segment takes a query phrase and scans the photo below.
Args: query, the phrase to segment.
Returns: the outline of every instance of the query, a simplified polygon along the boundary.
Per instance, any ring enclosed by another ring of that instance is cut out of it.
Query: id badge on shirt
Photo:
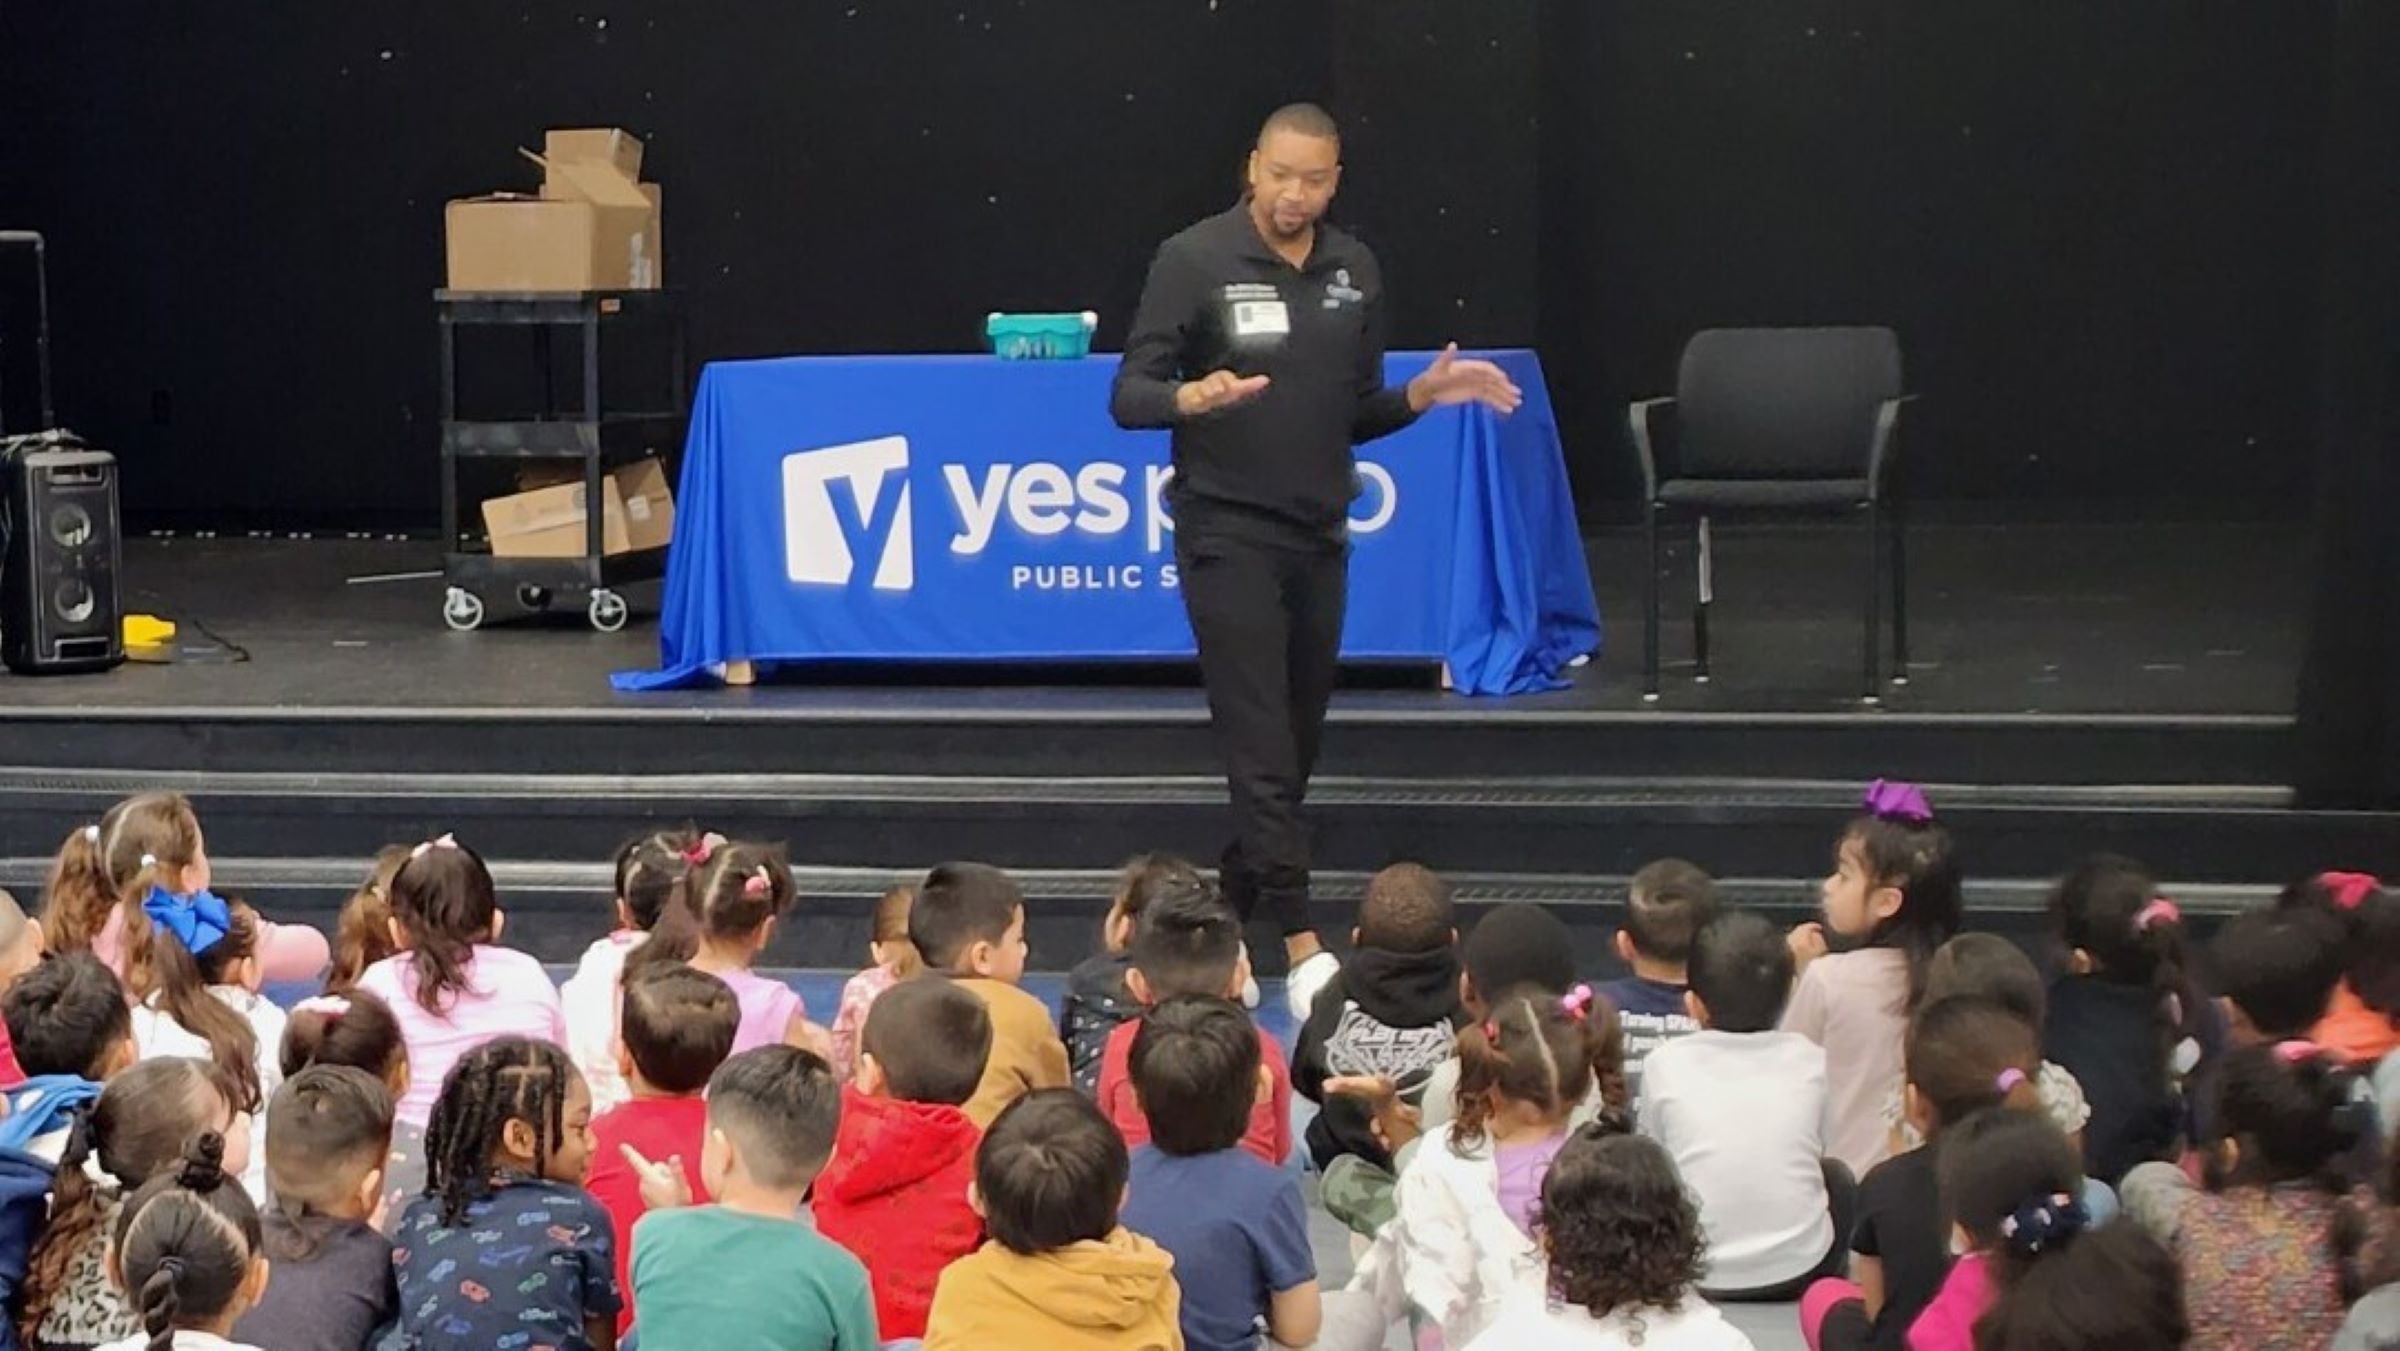
[[[1232,308],[1232,335],[1236,340],[1287,336],[1290,332],[1290,319],[1286,302],[1279,298],[1271,300],[1249,300],[1236,302]]]

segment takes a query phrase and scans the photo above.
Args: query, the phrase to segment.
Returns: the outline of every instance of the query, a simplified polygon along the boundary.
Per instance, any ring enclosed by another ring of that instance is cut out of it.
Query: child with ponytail
[[[2065,1068],[2085,1091],[2091,1113],[2083,1133],[2082,1152],[2089,1175],[2114,1185],[2134,1164],[2170,1156],[2182,1131],[2182,1077],[2221,1036],[2221,1021],[2188,978],[2182,914],[2139,863],[2103,854],[2081,862],[2056,885],[2047,904],[2053,928],[2066,951],[2065,972],[2051,985],[2043,1037],[2044,1056]]]
[[[332,966],[324,983],[324,993],[341,994],[350,990],[368,967],[399,951],[392,935],[391,886],[398,871],[411,855],[410,845],[388,845],[379,850],[369,874],[339,912],[333,942]]]
[[[189,801],[177,792],[150,792],[119,801],[99,822],[79,827],[67,837],[55,861],[46,891],[43,927],[52,951],[92,950],[111,967],[137,1000],[154,988],[149,968],[152,924],[142,908],[157,891],[190,901],[208,893],[213,876],[200,825]],[[311,981],[328,966],[329,948],[323,935],[306,926],[260,922],[256,948],[264,981]]]
[[[2078,1196],[2083,1179],[2075,1148],[2044,1112],[2002,1106],[1977,1113],[1947,1131],[1939,1148],[1940,1187],[1952,1217],[1952,1244],[1962,1251],[1938,1294],[1908,1330],[1909,1351],[2168,1351],[2188,1345],[2181,1283],[2169,1254],[2135,1224],[2096,1226]]]
[[[179,1162],[186,1142],[205,1132],[222,1137],[219,1163],[238,1174],[249,1165],[251,1120],[236,1104],[238,1089],[213,1063],[178,1057],[141,1062],[111,1078],[95,1104],[73,1126],[57,1168],[49,1221],[31,1252],[27,1275],[15,1310],[24,1344],[33,1349],[91,1347],[139,1334],[143,1329],[137,1310],[107,1269],[110,1238],[124,1210],[124,1198]]]
[[[846,981],[830,1033],[832,1064],[837,1077],[847,1084],[856,1071],[866,1020],[874,1004],[892,987],[923,972],[925,963],[908,935],[909,916],[916,896],[914,886],[902,885],[887,889],[874,908],[869,954],[872,965]],[[1095,1057],[1090,1066],[1090,1077],[1077,1080],[1088,1092],[1096,1086],[1099,1063]],[[1069,1021],[1077,998],[1072,981],[1066,997]]]
[[[281,1049],[280,1068],[286,1081],[313,1066],[359,1069],[382,1085],[395,1104],[412,1082],[403,1034],[396,1016],[378,996],[354,989],[346,994],[325,994],[302,1000],[292,1008]],[[386,1196],[375,1225],[388,1234],[395,1228],[402,1209],[424,1190],[426,1173],[425,1134],[423,1128],[394,1119],[383,1169]]]
[[[228,1142],[213,1132],[197,1135],[174,1170],[149,1180],[127,1201],[115,1226],[106,1266],[138,1317],[142,1331],[101,1348],[108,1351],[260,1351],[227,1339],[235,1325],[266,1291],[269,1273],[259,1213],[244,1191],[232,1183],[224,1164]]]
[[[796,900],[796,889],[780,849],[744,841],[718,848],[693,879],[692,894],[699,924],[696,936],[674,936],[674,945],[683,949],[673,957],[723,980],[734,992],[742,1013],[731,1055],[772,1044],[787,1044],[827,1055],[831,1037],[808,1019],[800,996],[785,983],[758,975],[753,968],[773,936],[778,920]],[[651,939],[660,960],[670,959],[670,937],[663,930]]]
[[[2359,1263],[2373,1215],[2351,1188],[2343,1166],[2372,1126],[2371,1111],[2356,1097],[2356,1076],[2311,1042],[2297,1040],[2241,1047],[2226,1054],[2213,1085],[2220,1138],[2203,1144],[2205,1187],[2194,1190],[2185,1174],[2168,1164],[2146,1164],[2126,1176],[2127,1211],[2167,1244],[2185,1275],[2194,1348],[2321,1347],[2330,1343],[2363,1282]]]
[[[1477,1338],[1513,1298],[1542,1296],[1544,1266],[1536,1222],[1544,1176],[1568,1139],[1570,1114],[1596,1089],[1605,1105],[1598,1118],[1600,1129],[1617,1133],[1631,1129],[1621,1033],[1614,1007],[1583,984],[1560,996],[1542,991],[1504,995],[1491,1003],[1488,1017],[1459,1033],[1460,1071],[1455,1116],[1447,1133],[1427,1142],[1400,1176],[1396,1216],[1362,1268],[1362,1285],[1394,1289],[1412,1313],[1439,1331],[1444,1346],[1460,1349]],[[1394,1282],[1365,1267],[1389,1262]]]
[[[539,962],[529,954],[498,945],[505,922],[489,871],[479,856],[447,834],[416,846],[393,882],[394,928],[403,951],[368,968],[356,988],[378,997],[399,1021],[407,1051],[409,1085],[396,1106],[398,1120],[421,1129],[430,1121],[434,1102],[451,1067],[473,1049],[499,1036],[527,1036],[564,1044],[566,1033],[558,992]]]
[[[617,1069],[622,999],[627,966],[663,924],[688,932],[692,927],[687,897],[691,877],[726,841],[719,835],[675,828],[634,838],[619,849],[614,862],[614,929],[588,946],[575,971],[561,986],[561,999],[567,1030],[567,1049],[592,1090],[596,1112],[605,1112],[628,1099],[631,1089]]]
[[[1939,1145],[1948,1131],[1975,1114],[1997,1107],[2038,1111],[2038,1032],[2018,1011],[1994,999],[1960,994],[1929,1003],[1912,1019],[1905,1045],[1904,1116],[1924,1141],[1872,1169],[1859,1186],[1856,1218],[1849,1234],[1850,1279],[1828,1278],[1809,1287],[1801,1302],[1802,1331],[1813,1351],[1901,1347],[1912,1324],[1941,1288],[1953,1262],[1950,1226],[1938,1181]]]
[[[186,898],[156,890],[143,907],[153,926],[151,967],[155,988],[132,1013],[140,1057],[178,1056],[212,1061],[243,1093],[243,1110],[257,1116],[282,1080],[279,1052],[287,1016],[260,993],[261,978],[256,953],[259,918],[247,904],[221,901],[205,892]],[[264,1204],[267,1195],[263,1147],[251,1150],[250,1165],[239,1178],[255,1203]]]
[[[2326,1011],[2308,1037],[2347,1065],[2368,1072],[2400,1046],[2400,904],[2374,875],[2327,871],[2288,886],[2278,899],[2278,909],[2313,912],[2326,917],[2341,937],[2346,969]]]
[[[1956,933],[1962,918],[1962,877],[1949,834],[1918,787],[1878,780],[1866,794],[1864,814],[1851,821],[1836,845],[1834,872],[1822,883],[1823,920],[1795,927],[1789,942],[1801,972],[1781,1024],[1825,1048],[1827,1082],[1826,1151],[1859,1177],[1890,1154],[1891,1139],[1882,1110],[1902,1076],[1901,1049],[1908,1018],[1921,1000],[1927,968],[1935,952]],[[1845,950],[1831,953],[1828,935],[1844,940]]]

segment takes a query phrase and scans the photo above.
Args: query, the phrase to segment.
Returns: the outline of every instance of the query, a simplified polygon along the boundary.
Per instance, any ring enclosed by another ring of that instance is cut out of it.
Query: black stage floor
[[[0,703],[32,707],[255,706],[467,708],[971,706],[989,704],[1081,710],[1198,706],[1193,672],[1084,670],[1067,688],[967,666],[915,672],[831,672],[752,690],[617,697],[606,674],[656,663],[655,586],[634,589],[635,622],[618,635],[591,633],[575,611],[496,620],[478,633],[454,634],[441,626],[439,580],[349,581],[439,566],[430,542],[184,538],[129,540],[125,560],[127,608],[193,621],[249,652],[249,662],[129,669],[106,677],[0,682]],[[2288,714],[2302,635],[2304,568],[2286,530],[2268,525],[1920,526],[1912,533],[1912,684],[1886,694],[1891,711],[1938,714]],[[1863,564],[1855,531],[1766,528],[1718,531],[1713,683],[1690,682],[1689,556],[1676,558],[1667,605],[1668,711],[1809,713],[1855,710]],[[1418,710],[1463,718],[1529,712],[1640,710],[1640,535],[1626,531],[1592,539],[1589,549],[1607,637],[1602,655],[1569,692],[1499,701],[1456,698],[1425,690],[1351,689],[1342,707]]]

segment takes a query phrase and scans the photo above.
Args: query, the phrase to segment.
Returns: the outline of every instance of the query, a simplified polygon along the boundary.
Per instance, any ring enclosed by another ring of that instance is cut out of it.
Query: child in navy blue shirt
[[[1181,1293],[1180,1323],[1190,1351],[1251,1351],[1262,1329],[1283,1345],[1309,1346],[1319,1334],[1322,1310],[1302,1195],[1295,1175],[1267,1164],[1241,1147],[1252,1106],[1271,1086],[1261,1063],[1260,1038],[1247,1012],[1229,999],[1185,995],[1164,1001],[1145,1013],[1129,1056],[1135,1094],[1150,1123],[1151,1141],[1132,1152],[1129,1191],[1121,1222],[1172,1253]]]
[[[615,1274],[613,1225],[605,1208],[582,1187],[591,1154],[590,1091],[563,1051],[552,1043],[504,1036],[470,1052],[450,1073],[427,1130],[428,1175],[425,1194],[410,1204],[394,1236],[400,1330],[404,1344],[430,1346],[542,1346],[564,1351],[614,1351],[621,1298]]]
[[[1625,1039],[1625,1058],[1629,1092],[1639,1101],[1642,1068],[1650,1053],[1669,1041],[1700,1029],[1686,1011],[1687,965],[1694,936],[1718,910],[1713,878],[1699,867],[1679,859],[1663,859],[1644,866],[1630,881],[1626,921],[1614,938],[1615,951],[1634,973],[1600,987],[1600,993],[1617,1008]]]

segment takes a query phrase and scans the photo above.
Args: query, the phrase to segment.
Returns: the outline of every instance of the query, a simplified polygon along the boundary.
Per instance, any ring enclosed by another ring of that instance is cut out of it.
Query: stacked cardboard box
[[[658,184],[641,182],[642,142],[621,129],[560,129],[547,132],[543,153],[521,152],[544,169],[539,196],[507,193],[451,201],[447,206],[448,288],[461,292],[567,292],[656,289],[663,284],[662,195]]]
[[[573,481],[488,500],[481,507],[493,555],[501,557],[580,557],[586,552],[587,494],[581,477]],[[645,459],[602,477],[604,556],[665,547],[673,535],[674,507],[663,466],[656,459]]]

